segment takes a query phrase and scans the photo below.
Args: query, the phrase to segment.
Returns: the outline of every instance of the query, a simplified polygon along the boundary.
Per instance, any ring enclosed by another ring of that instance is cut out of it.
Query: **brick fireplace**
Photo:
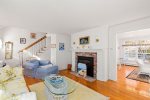
[[[87,76],[93,77],[93,78],[97,79],[97,53],[95,52],[76,52],[75,55],[75,72],[79,73],[78,72],[78,63],[82,63],[86,64],[87,68],[87,73],[86,71]]]

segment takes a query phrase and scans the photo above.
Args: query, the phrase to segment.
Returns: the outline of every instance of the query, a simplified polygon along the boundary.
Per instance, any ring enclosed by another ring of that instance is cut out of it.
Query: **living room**
[[[91,100],[91,98],[94,100],[124,100],[128,99],[133,100],[141,99],[146,100],[150,99],[149,91],[150,87],[149,82],[146,83],[139,81],[126,78],[128,76],[126,72],[131,72],[133,67],[128,69],[125,67],[119,67],[122,63],[118,66],[117,37],[119,33],[125,34],[127,32],[149,29],[150,21],[149,1],[135,0],[132,1],[128,0],[117,1],[119,0],[105,1],[91,0],[71,1],[67,0],[59,1],[50,0],[42,1],[37,1],[33,0],[29,1],[23,1],[13,0],[15,1],[2,0],[0,3],[0,18],[1,22],[0,27],[0,62],[1,66],[0,75],[0,99],[5,100],[20,99],[26,97],[26,100]],[[12,87],[11,83],[15,84],[16,86]],[[149,75],[149,72],[145,73]],[[18,87],[17,85],[21,83]]]

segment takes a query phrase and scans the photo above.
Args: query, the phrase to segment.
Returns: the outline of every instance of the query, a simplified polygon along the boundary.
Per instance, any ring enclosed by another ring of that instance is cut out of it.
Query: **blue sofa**
[[[23,65],[24,71],[23,71],[25,76],[33,77],[34,78],[43,79],[44,81],[45,76],[48,76],[52,74],[58,74],[58,66],[54,65],[48,60],[41,60],[33,59],[35,60],[31,60],[27,62]]]

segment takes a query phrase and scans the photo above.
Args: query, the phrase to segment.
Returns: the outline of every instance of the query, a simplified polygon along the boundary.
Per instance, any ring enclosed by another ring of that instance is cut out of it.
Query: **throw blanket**
[[[22,73],[22,68],[20,67],[15,67],[5,66],[7,67],[0,68],[0,100],[7,100],[6,97],[15,96],[21,94],[25,94],[23,93],[29,92],[27,86],[26,88],[26,84]],[[4,98],[6,99],[1,99]]]

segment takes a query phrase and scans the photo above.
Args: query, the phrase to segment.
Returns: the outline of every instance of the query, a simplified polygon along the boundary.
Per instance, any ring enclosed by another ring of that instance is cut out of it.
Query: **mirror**
[[[13,57],[13,42],[5,42],[5,59],[12,59]]]

